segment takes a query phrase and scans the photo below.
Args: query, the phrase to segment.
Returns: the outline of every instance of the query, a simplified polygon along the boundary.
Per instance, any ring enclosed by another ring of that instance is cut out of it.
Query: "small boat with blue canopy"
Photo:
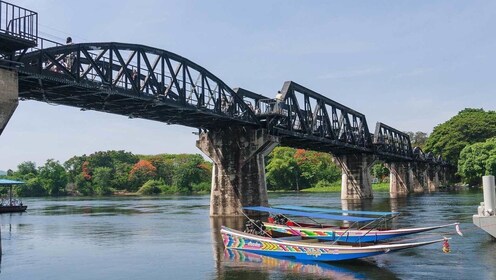
[[[27,207],[25,204],[24,206],[21,200],[13,198],[13,186],[18,185],[25,184],[23,183],[25,182],[6,179],[0,179],[0,187],[9,187],[9,191],[8,198],[2,198],[0,204],[0,213],[7,213],[22,212],[26,211]]]
[[[226,249],[234,249],[268,256],[285,258],[285,257],[308,261],[337,261],[354,259],[375,256],[401,250],[418,247],[441,242],[447,242],[447,238],[419,242],[407,243],[389,243],[375,244],[367,243],[346,245],[338,244],[334,242],[327,242],[317,239],[305,239],[300,236],[294,236],[278,238],[273,238],[260,227],[258,234],[243,232],[222,226],[221,233],[224,245]]]
[[[316,239],[344,243],[375,243],[385,240],[447,227],[451,226],[455,226],[459,234],[458,223],[453,223],[435,226],[397,229],[379,228],[382,224],[386,225],[389,220],[399,215],[399,213],[395,212],[358,211],[294,206],[285,205],[275,208],[259,206],[249,207],[244,207],[245,210],[269,213],[273,215],[263,224],[268,232],[277,233],[284,235],[297,236],[304,238]],[[351,225],[345,226],[328,225],[317,222],[315,219],[319,219],[341,221]],[[287,216],[305,217],[312,220],[312,223],[297,222]],[[348,214],[358,214],[363,216],[352,216]],[[345,215],[335,215],[340,213]]]

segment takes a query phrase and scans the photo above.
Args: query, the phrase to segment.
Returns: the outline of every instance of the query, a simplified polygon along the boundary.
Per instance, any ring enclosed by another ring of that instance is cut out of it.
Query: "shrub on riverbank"
[[[165,186],[164,182],[160,180],[148,180],[137,192],[138,194],[143,195],[153,195],[160,194],[162,191],[161,187]]]

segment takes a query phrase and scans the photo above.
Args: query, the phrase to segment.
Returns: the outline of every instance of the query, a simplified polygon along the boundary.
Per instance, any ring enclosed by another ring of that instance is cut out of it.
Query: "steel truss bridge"
[[[332,153],[337,155],[363,153],[376,155],[379,159],[392,162],[405,161],[423,162],[438,165],[448,165],[442,159],[431,154],[425,154],[418,148],[413,148],[408,135],[382,123],[377,123],[374,134],[370,134],[365,115],[292,81],[286,81],[274,99],[240,88],[233,89],[206,69],[184,57],[168,51],[142,45],[111,42],[103,43],[85,43],[64,45],[37,37],[37,13],[0,1],[4,11],[13,11],[0,16],[0,40],[5,43],[0,51],[0,66],[18,68],[19,98],[23,100],[33,100],[76,107],[86,110],[92,110],[192,127],[204,130],[221,129],[234,126],[244,126],[267,129],[270,134],[280,137],[282,145]]]

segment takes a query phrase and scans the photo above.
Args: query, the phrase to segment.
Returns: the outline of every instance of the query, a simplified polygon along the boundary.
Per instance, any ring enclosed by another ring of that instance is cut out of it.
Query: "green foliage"
[[[13,173],[15,177],[25,180],[31,178],[35,177],[38,173],[35,162],[27,161],[22,163],[17,166],[17,171]]]
[[[193,190],[193,185],[199,183],[208,179],[210,174],[202,167],[203,159],[200,155],[192,155],[187,158],[183,161],[179,161],[178,164],[177,169],[173,177],[173,184],[178,188],[179,192],[184,193],[191,193]]]
[[[164,181],[162,180],[149,180],[139,189],[137,193],[143,195],[156,195],[161,193],[162,192],[162,188],[165,187]]]
[[[268,189],[273,190],[297,190],[297,191],[315,186],[319,181],[336,182],[341,176],[341,171],[332,161],[330,154],[285,147],[276,147],[268,157],[267,172],[266,176],[267,180]]]
[[[94,171],[93,179],[94,187],[94,192],[98,195],[107,195],[112,194],[112,190],[111,186],[110,186],[113,174],[112,173],[112,168],[108,167],[97,167]]]
[[[485,142],[472,144],[465,147],[460,154],[460,159],[458,163],[458,174],[462,177],[464,182],[473,185],[480,185],[482,176],[487,175],[496,175],[496,137],[486,140]]]
[[[47,196],[48,194],[43,185],[40,179],[41,178],[36,177],[30,179],[26,181],[24,185],[16,186],[14,189],[16,195],[24,197],[28,196],[33,197],[38,197]]]
[[[299,176],[301,172],[297,163],[294,157],[296,150],[291,148],[283,147],[276,147],[268,156],[269,159],[266,168],[267,171],[266,176],[267,186],[269,190],[279,190],[284,189],[289,190],[297,188],[299,181]]]
[[[49,196],[61,196],[66,194],[65,189],[67,182],[67,175],[63,166],[59,162],[52,159],[48,159],[45,165],[40,168],[38,177],[43,187]]]
[[[325,180],[321,180],[314,186],[316,187],[313,187],[302,190],[304,192],[340,192],[341,190],[341,182],[338,181],[336,182],[331,183]]]
[[[46,196],[75,195],[107,195],[116,192],[122,193],[138,191],[138,193],[201,193],[210,192],[212,164],[205,161],[200,154],[184,154],[136,155],[123,151],[102,151],[89,155],[75,156],[66,161],[62,166],[58,161],[50,160],[43,166],[37,169],[33,162],[24,162],[19,165],[17,171],[8,170],[7,174],[9,178],[26,181],[28,184],[14,188],[19,196]]]
[[[425,147],[426,152],[432,152],[437,155],[442,155],[443,158],[457,164],[462,149],[471,144],[485,141],[485,140],[496,136],[496,111],[485,111],[482,109],[466,109],[461,111],[455,116],[446,122],[435,127],[432,133],[427,140]]]
[[[130,190],[135,191],[139,189],[143,184],[149,180],[156,178],[156,167],[152,163],[147,160],[141,159],[135,164],[129,173],[129,177],[128,181],[130,182]]]
[[[203,181],[204,182],[197,183],[192,185],[192,191],[195,193],[210,193],[211,187],[211,182],[207,182]]]
[[[372,187],[373,191],[376,192],[389,192],[390,190],[390,186],[388,182],[381,182],[383,183],[373,184]]]
[[[371,175],[376,178],[378,178],[381,182],[388,178],[390,171],[384,166],[384,162],[381,162],[381,161],[374,164],[371,169]]]
[[[179,193],[178,188],[176,186],[166,185],[162,185],[161,187],[160,185],[161,193],[164,194],[175,194]]]

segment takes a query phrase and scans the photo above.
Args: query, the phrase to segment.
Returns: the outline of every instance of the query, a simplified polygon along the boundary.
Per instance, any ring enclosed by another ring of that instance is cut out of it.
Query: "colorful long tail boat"
[[[351,227],[344,227],[313,223],[304,223],[289,221],[284,224],[278,224],[269,219],[269,222],[264,222],[266,230],[279,233],[307,238],[314,238],[326,241],[336,241],[350,243],[376,243],[380,241],[433,230],[453,226],[457,227],[457,233],[459,223],[453,223],[434,226],[396,229],[381,229],[376,227],[381,220],[386,216],[396,215],[398,213],[392,212],[386,212],[356,211],[346,211],[330,209],[315,208],[298,207],[294,206],[293,209],[301,210],[305,209],[308,211],[300,211],[288,209],[291,206],[284,206],[285,209],[281,208],[261,207],[244,207],[245,210],[257,211],[312,218],[319,218],[329,220],[347,221],[353,224]],[[343,212],[368,215],[383,215],[379,218],[363,217],[344,215],[330,215],[323,212],[325,210],[331,213]],[[367,223],[371,226],[355,227],[352,226],[359,223]],[[308,212],[311,208],[314,212]]]
[[[428,245],[445,241],[447,239],[440,239],[422,242],[406,243],[386,243],[375,245],[366,244],[342,245],[326,243],[321,242],[317,239],[303,239],[298,236],[279,238],[266,237],[242,232],[222,226],[221,233],[224,245],[228,249],[235,249],[269,256],[280,257],[292,257],[300,260],[323,261],[337,261],[361,258],[379,255],[396,251]]]

